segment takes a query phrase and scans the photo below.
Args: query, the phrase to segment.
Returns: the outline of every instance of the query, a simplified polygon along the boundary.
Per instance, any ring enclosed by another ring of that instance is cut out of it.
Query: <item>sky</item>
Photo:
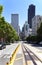
[[[24,25],[25,21],[27,21],[28,16],[27,18],[28,13],[27,15],[28,11],[28,9],[30,4],[34,4],[36,7],[36,11],[35,9],[36,13],[34,14],[38,15],[42,15],[42,0],[0,0],[0,5],[3,5],[4,9],[3,12],[3,16],[4,16],[6,21],[10,23],[11,23],[11,14],[19,14],[19,23],[21,30],[23,25]]]

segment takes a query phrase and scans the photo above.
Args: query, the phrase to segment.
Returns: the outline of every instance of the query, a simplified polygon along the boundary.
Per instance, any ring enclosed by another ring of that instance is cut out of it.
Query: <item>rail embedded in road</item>
[[[26,65],[42,65],[42,60],[39,59],[29,48],[24,45],[22,46],[25,59]]]

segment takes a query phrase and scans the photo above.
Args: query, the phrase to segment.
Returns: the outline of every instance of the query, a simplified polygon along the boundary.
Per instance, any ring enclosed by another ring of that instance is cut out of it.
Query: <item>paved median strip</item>
[[[32,61],[30,60],[28,60],[27,63],[27,65],[34,65]]]
[[[14,61],[16,57],[16,55],[20,46],[20,43],[12,54],[10,58],[9,62],[6,63],[6,65],[13,65]]]
[[[17,60],[23,59],[23,57],[21,57],[14,60],[18,61]]]
[[[23,59],[23,65],[26,65],[25,54],[24,56],[23,46],[21,44],[22,49]]]

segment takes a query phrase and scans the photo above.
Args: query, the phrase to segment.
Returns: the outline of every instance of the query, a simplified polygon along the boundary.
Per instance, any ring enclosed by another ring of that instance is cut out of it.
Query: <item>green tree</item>
[[[3,37],[3,41],[7,42],[16,41],[14,40],[19,40],[19,38],[15,30],[11,25],[12,24],[7,23],[5,20],[5,18],[1,16],[2,15],[3,7],[4,6],[0,5],[0,38],[1,40]]]
[[[37,42],[37,36],[30,36],[26,38],[26,41]]]
[[[0,38],[4,38],[2,39],[6,42],[7,40],[9,42],[14,41],[17,40],[15,41],[19,40],[19,38],[15,30],[10,24],[6,22],[4,18],[2,18],[4,17],[0,18]]]
[[[38,30],[37,31],[37,36],[38,42],[42,41],[42,22]]]
[[[4,17],[1,17],[0,20],[0,38],[4,38],[5,31],[4,30],[5,24]]]
[[[1,15],[3,11],[3,7],[4,6],[0,5],[0,18],[1,16]]]

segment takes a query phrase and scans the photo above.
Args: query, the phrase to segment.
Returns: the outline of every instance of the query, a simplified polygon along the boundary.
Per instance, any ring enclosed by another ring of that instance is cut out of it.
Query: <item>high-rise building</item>
[[[35,15],[35,5],[31,4],[28,9],[28,23],[30,27],[31,29],[32,27],[32,19]]]
[[[24,36],[27,37],[29,36],[28,32],[29,28],[29,25],[27,21],[26,21],[24,25],[23,26],[22,31]]]
[[[18,34],[19,36],[19,15],[17,14],[11,14],[11,24],[14,28]]]
[[[42,16],[38,15],[37,15],[33,17],[32,20],[32,35],[37,35],[37,29],[39,28],[42,21]]]

